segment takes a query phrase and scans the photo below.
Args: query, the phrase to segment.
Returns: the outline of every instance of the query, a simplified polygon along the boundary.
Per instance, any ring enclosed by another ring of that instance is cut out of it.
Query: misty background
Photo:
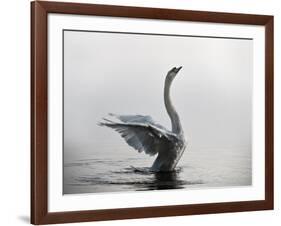
[[[188,143],[187,150],[199,148],[226,148],[241,147],[251,149],[252,72],[252,55],[253,47],[252,40],[192,37],[182,37],[151,35],[68,31],[64,31],[64,156],[66,160],[93,153],[110,151],[113,147],[117,148],[127,146],[119,134],[111,130],[97,126],[98,122],[110,112],[120,114],[137,114],[150,115],[156,121],[170,129],[170,120],[165,110],[163,96],[164,79],[168,70],[175,66],[184,66],[173,83],[171,90],[171,99],[180,116]],[[126,150],[134,152],[130,147]]]

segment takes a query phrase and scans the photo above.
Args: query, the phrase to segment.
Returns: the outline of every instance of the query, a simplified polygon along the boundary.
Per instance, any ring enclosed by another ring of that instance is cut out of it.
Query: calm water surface
[[[119,151],[108,153],[85,156],[81,158],[70,159],[64,160],[64,194],[90,193],[103,192],[138,191],[168,189],[186,189],[191,188],[237,186],[248,186],[252,184],[251,153],[248,149],[240,148],[232,149],[204,149],[188,151],[184,154],[175,171],[170,173],[153,173],[149,172],[149,168],[152,164],[155,157],[148,157],[143,154],[139,154],[132,150],[132,154],[123,154]]]

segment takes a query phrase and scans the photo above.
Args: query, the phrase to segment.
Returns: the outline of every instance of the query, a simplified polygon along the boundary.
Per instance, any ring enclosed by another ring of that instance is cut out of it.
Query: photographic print
[[[31,194],[31,224],[47,224],[172,216],[264,210],[274,209],[274,163],[273,159],[274,119],[274,77],[273,73],[274,53],[274,16],[263,15],[156,8],[92,4],[37,1],[31,3]]]
[[[156,34],[150,33],[134,33],[82,30],[63,30],[63,194],[123,192],[176,189],[199,189],[217,187],[252,186],[252,97],[253,69],[253,38],[239,38]]]

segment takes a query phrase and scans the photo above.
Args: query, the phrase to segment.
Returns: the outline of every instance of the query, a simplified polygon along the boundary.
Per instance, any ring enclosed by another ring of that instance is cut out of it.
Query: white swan
[[[154,122],[150,116],[136,115],[124,115],[108,114],[118,120],[118,122],[104,118],[104,121],[99,123],[100,126],[106,126],[111,128],[120,133],[127,143],[129,145],[140,152],[144,151],[146,154],[153,155],[158,154],[151,168],[151,171],[158,172],[166,172],[173,171],[182,155],[186,146],[186,142],[184,138],[184,134],[179,117],[174,107],[171,102],[170,95],[170,89],[172,82],[182,67],[174,67],[168,72],[165,80],[164,93],[164,101],[167,112],[171,120],[172,130],[170,131],[166,129],[162,126]]]

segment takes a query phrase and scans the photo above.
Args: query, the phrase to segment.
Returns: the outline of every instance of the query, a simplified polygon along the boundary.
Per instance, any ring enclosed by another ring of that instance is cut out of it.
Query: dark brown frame
[[[172,216],[243,211],[266,210],[273,209],[273,100],[273,16],[224,13],[182,10],[151,8],[132,7],[101,5],[37,1],[31,3],[31,224],[45,224],[107,220]],[[199,204],[133,208],[63,212],[48,212],[48,176],[47,161],[48,151],[47,147],[48,133],[48,119],[47,115],[48,105],[47,82],[48,78],[47,65],[47,26],[48,22],[47,17],[48,13],[91,15],[136,18],[159,19],[165,20],[188,21],[237,24],[262,25],[265,26],[265,200],[219,203]]]

